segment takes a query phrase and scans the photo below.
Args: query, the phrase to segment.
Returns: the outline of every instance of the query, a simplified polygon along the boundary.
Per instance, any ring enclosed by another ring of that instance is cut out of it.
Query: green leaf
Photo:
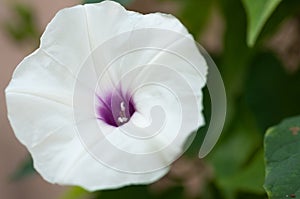
[[[37,43],[39,34],[37,28],[35,18],[34,11],[30,6],[22,4],[15,4],[12,9],[12,12],[14,15],[15,20],[11,20],[4,23],[4,29],[8,34],[11,37],[15,40],[19,42],[28,40],[32,40]]]
[[[19,167],[15,172],[15,173],[12,174],[11,179],[14,181],[20,180],[26,177],[35,173],[36,173],[36,172],[33,167],[33,161],[31,157],[31,156],[27,158]]]
[[[240,0],[220,0],[222,11],[226,21],[226,30],[224,36],[224,47],[223,54],[220,61],[219,66],[222,74],[225,85],[226,91],[228,98],[228,103],[233,100],[229,98],[235,97],[240,94],[243,89],[244,74],[248,65],[249,58],[252,54],[249,48],[246,43],[246,16],[244,12]]]
[[[73,187],[65,193],[61,198],[62,199],[80,199],[89,194],[89,192],[84,189],[80,187]]]
[[[276,9],[276,14],[272,14],[265,24],[258,37],[256,41],[256,44],[265,45],[265,39],[267,39],[271,37],[280,27],[280,26],[283,22],[289,18],[293,17],[297,17],[297,16],[300,11],[300,1],[298,0],[289,0],[285,1],[282,1],[278,6]]]
[[[247,41],[249,46],[253,46],[254,45],[257,38],[264,25],[281,1],[282,0],[242,0],[248,16],[248,30]]]
[[[291,118],[285,120],[278,125],[269,129],[266,134],[264,143],[265,147],[266,177],[264,186],[270,198],[271,199],[294,198],[300,196],[300,129],[300,116]]]
[[[234,121],[226,132],[224,132],[219,143],[208,157],[208,161],[213,164],[215,172],[217,185],[227,199],[233,199],[238,192],[239,191],[244,191],[253,192],[259,194],[263,193],[262,189],[264,174],[263,161],[262,156],[257,152],[261,149],[262,143],[262,137],[258,131],[252,116],[246,108],[244,103],[240,103],[238,107],[239,113],[234,119]],[[246,182],[238,182],[243,179]]]
[[[183,187],[179,186],[172,187],[162,192],[156,193],[154,190],[150,191],[148,186],[142,185],[135,185],[133,186],[129,186],[118,189],[112,190],[108,190],[100,191],[95,193],[96,195],[95,199],[114,199],[118,198],[127,199],[137,198],[148,199],[182,199],[183,197]]]
[[[251,155],[257,148],[261,143],[259,140],[259,136],[252,127],[246,124],[246,121],[241,121],[237,121],[238,125],[233,128],[231,133],[224,139],[220,140],[219,144],[216,147],[208,157],[209,161],[213,163],[216,174],[219,180],[229,177],[235,174],[241,169],[243,169],[244,164],[246,163]]]
[[[222,186],[228,188],[226,189],[239,190],[244,191],[244,192],[260,194],[264,194],[263,184],[264,182],[264,160],[263,151],[261,148],[255,155],[252,161],[243,169],[238,172],[234,175],[227,178],[222,179],[220,183]]]
[[[209,19],[213,4],[213,0],[200,0],[202,1],[196,0],[185,0],[181,2],[184,3],[182,7],[183,7],[180,14],[180,18],[183,23],[193,35],[195,38],[199,38],[198,37],[204,29],[205,26],[208,20]]]
[[[131,3],[132,2],[134,1],[132,0],[114,0],[114,1],[119,3],[123,5],[127,5]],[[84,4],[93,3],[98,3],[103,1],[105,0],[84,0],[83,2]]]
[[[263,132],[269,127],[277,124],[283,119],[300,113],[300,108],[299,104],[300,98],[300,71],[293,74],[288,73],[276,57],[270,53],[261,53],[254,57],[252,62],[250,63],[251,67],[248,73],[248,77],[246,85],[246,100],[254,114],[259,126]]]

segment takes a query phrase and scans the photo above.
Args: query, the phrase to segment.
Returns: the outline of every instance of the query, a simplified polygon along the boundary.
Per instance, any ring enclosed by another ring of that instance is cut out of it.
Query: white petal
[[[83,6],[79,5],[74,7],[69,8],[59,11],[46,28],[46,29],[41,38],[41,42],[40,46],[46,53],[60,64],[67,68],[74,76],[76,76],[82,64],[90,53],[90,47],[85,10]]]
[[[29,149],[34,159],[34,166],[45,179],[53,183],[56,183],[64,185],[80,185],[88,190],[93,191],[101,189],[116,188],[127,185],[134,184],[143,184],[150,183],[165,175],[169,168],[165,168],[155,172],[144,174],[134,174],[118,171],[104,165],[88,153],[84,147],[84,146],[75,132],[75,127],[71,126],[65,126],[64,128],[58,129],[54,132],[45,140],[39,144]],[[126,162],[127,160],[117,154],[113,154],[109,151],[105,151],[116,160],[122,162]],[[90,128],[85,131],[93,130],[93,121],[89,120],[87,126]]]
[[[201,114],[202,107],[200,104],[202,99],[202,95],[194,96],[193,93],[181,92],[175,89],[183,90],[181,86],[174,84],[174,88],[170,82],[168,88],[157,85],[148,85],[143,87],[136,92],[133,97],[135,102],[137,112],[131,118],[129,122],[122,126],[111,130],[102,128],[98,133],[102,132],[105,137],[100,144],[96,145],[88,144],[88,150],[94,154],[95,158],[116,169],[127,172],[138,173],[149,172],[166,167],[179,157],[184,151],[184,143],[191,133],[205,123]],[[111,154],[107,154],[106,149],[113,154],[118,154],[128,161],[124,162],[123,159],[115,159]],[[92,143],[91,139],[84,138],[84,143]],[[162,111],[153,112],[153,109],[159,107]],[[182,82],[177,81],[178,85]],[[93,138],[97,137],[96,133]]]
[[[98,4],[86,4],[85,6],[88,25],[91,47],[95,49],[108,40],[123,33],[147,28],[148,29],[162,29],[175,31],[181,33],[187,33],[185,28],[176,18],[171,15],[156,13],[144,15],[134,12],[130,11],[126,11],[124,7],[117,3],[112,1],[105,1]],[[134,40],[136,38],[130,38]]]
[[[44,139],[54,130],[73,123],[72,116],[73,111],[72,104],[72,92],[75,80],[66,69],[50,58],[41,50],[37,50],[31,55],[23,60],[14,72],[12,80],[6,90],[6,95],[8,111],[8,116],[15,133],[21,142],[27,146],[32,146]]]

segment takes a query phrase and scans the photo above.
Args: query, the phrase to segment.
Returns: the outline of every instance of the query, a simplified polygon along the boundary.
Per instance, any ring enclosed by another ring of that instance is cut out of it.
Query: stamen
[[[131,98],[130,99],[131,95],[127,94],[123,97],[120,93],[117,95],[112,94],[108,93],[109,94],[103,97],[102,98],[97,96],[98,97],[100,102],[100,106],[98,108],[97,106],[98,112],[98,119],[102,120],[108,124],[117,127],[122,125],[128,122],[135,111],[135,108],[133,102]]]
[[[126,109],[124,101],[123,100],[120,104],[120,108],[121,110],[119,114],[120,114],[120,117],[118,117],[118,121],[121,125],[122,124],[128,121],[128,118],[126,116],[126,112],[125,114]]]
[[[123,123],[124,122],[122,117],[118,117],[118,121],[119,123]]]
[[[120,105],[121,111],[124,112],[125,112],[125,105],[123,101],[120,103]]]

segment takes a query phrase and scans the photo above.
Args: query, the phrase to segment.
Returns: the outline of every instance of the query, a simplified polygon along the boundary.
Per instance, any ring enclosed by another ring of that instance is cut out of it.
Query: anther
[[[118,121],[120,124],[124,123],[128,121],[128,118],[126,116],[125,110],[126,111],[125,103],[122,101],[120,104],[120,108],[121,110],[119,114],[121,115],[118,117]]]
[[[125,107],[125,103],[122,101],[120,104],[121,111],[124,112],[125,112],[126,108]]]
[[[123,123],[124,122],[122,117],[118,117],[118,121],[119,123]]]

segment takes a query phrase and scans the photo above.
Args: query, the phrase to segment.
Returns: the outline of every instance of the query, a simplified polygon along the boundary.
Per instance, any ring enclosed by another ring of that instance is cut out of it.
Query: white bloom
[[[70,185],[78,185],[90,190],[115,188],[131,184],[144,184],[153,182],[166,174],[169,165],[183,153],[185,140],[191,133],[204,123],[202,115],[202,88],[205,84],[207,67],[204,59],[197,49],[192,37],[181,23],[173,16],[159,13],[143,15],[135,12],[127,11],[117,3],[108,1],[96,4],[81,5],[61,10],[48,25],[41,39],[40,47],[19,64],[6,91],[8,116],[17,138],[27,147],[33,157],[35,169],[49,182]]]

